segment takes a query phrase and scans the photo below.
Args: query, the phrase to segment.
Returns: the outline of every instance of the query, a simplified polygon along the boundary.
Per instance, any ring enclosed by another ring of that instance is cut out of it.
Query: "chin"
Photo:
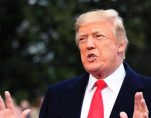
[[[97,63],[92,63],[88,64],[85,64],[84,66],[85,70],[86,70],[90,73],[95,73],[101,70],[102,70],[103,66],[103,64]]]
[[[95,66],[96,67],[92,66],[90,67],[89,65],[89,67],[85,67],[85,70],[87,70],[87,72],[92,73],[94,73],[98,71],[99,69],[99,68]]]

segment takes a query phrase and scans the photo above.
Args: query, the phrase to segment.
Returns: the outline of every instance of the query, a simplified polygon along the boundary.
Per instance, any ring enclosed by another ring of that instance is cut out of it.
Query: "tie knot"
[[[101,80],[96,81],[95,86],[96,84],[97,88],[101,90],[107,86],[107,85],[104,80],[100,79]]]

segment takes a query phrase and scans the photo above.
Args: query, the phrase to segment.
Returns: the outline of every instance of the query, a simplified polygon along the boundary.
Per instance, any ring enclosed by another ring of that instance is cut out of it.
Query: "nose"
[[[93,38],[91,37],[89,37],[87,41],[87,49],[90,50],[95,48],[95,43]]]

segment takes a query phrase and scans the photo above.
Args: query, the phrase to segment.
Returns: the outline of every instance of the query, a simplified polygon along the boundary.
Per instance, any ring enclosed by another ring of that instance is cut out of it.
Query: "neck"
[[[106,69],[102,70],[104,69],[94,72],[91,73],[92,75],[93,76],[97,79],[101,79],[105,78],[110,75],[120,66],[122,62],[121,62],[117,64],[110,69]]]

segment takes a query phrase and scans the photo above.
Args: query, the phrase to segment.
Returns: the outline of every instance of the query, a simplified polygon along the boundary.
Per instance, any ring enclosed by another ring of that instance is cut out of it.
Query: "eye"
[[[80,37],[79,40],[80,41],[84,40],[84,37]]]
[[[80,36],[78,41],[80,42],[84,42],[86,40],[86,36],[82,36],[81,38]]]
[[[99,38],[100,37],[102,37],[102,35],[98,34],[95,36]]]
[[[95,34],[95,38],[100,39],[104,38],[105,36],[101,34]]]

